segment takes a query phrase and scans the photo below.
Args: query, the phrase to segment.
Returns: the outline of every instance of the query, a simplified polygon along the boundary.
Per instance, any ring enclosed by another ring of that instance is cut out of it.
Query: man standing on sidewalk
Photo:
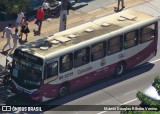
[[[3,39],[4,37],[5,32],[6,34],[7,41],[2,50],[3,53],[4,51],[4,50],[8,44],[11,50],[12,48],[12,47],[10,43],[10,40],[12,35],[11,24],[10,24],[4,29],[2,37]]]
[[[19,25],[20,26],[22,22],[24,17],[24,13],[22,12],[17,15],[16,24],[16,28],[17,30]]]
[[[42,22],[44,18],[44,11],[42,7],[38,7],[40,8],[37,10],[37,15],[36,19],[35,24],[37,24],[39,33],[41,30]]]
[[[121,3],[121,9],[125,8],[124,4],[124,0],[118,0],[117,8],[114,9],[117,11],[121,10],[120,9],[120,1]]]

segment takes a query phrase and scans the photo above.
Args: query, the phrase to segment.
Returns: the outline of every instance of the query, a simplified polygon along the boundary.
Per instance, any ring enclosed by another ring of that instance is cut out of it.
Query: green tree
[[[2,9],[2,11],[9,13],[17,13],[23,11],[27,11],[28,6],[29,2],[29,0],[1,0],[0,3],[3,7],[1,8],[0,9]]]
[[[30,7],[30,3],[35,0],[0,0],[0,11],[3,11],[9,13],[15,13],[16,14],[22,11],[24,12],[28,12],[32,10],[34,10]],[[50,3],[53,3],[57,0],[46,0]],[[43,0],[40,1],[43,3]]]
[[[121,114],[160,114],[160,110],[159,112],[160,108],[160,101],[158,101],[146,96],[143,92],[139,91],[138,90],[137,97],[144,105],[147,105],[147,107],[157,108],[157,110],[155,111],[128,111],[130,112],[125,111],[121,111]],[[152,85],[158,90],[156,91],[160,91],[160,76],[156,76],[154,80],[154,83]]]

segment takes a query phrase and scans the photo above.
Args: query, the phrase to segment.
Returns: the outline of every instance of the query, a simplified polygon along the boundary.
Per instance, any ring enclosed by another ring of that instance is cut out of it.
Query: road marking
[[[133,99],[124,103],[120,104],[121,105],[125,105],[135,101],[139,99],[136,98],[134,99]],[[108,111],[104,111],[97,113],[98,114],[102,114],[107,112]]]
[[[102,102],[96,105],[102,105],[104,103],[108,102],[112,100],[114,100],[114,98],[111,99],[103,102]]]
[[[132,90],[134,91],[130,91],[118,97],[116,97],[118,100],[119,97],[127,95],[132,93],[133,92],[137,92],[137,90]],[[102,102],[96,105],[102,105],[107,102],[114,100],[116,98],[112,98],[112,99]]]
[[[130,91],[126,93],[123,95],[122,96],[130,94],[133,92],[137,92],[137,90],[133,90],[131,91]]]
[[[139,99],[136,98],[134,99],[133,99],[129,101],[122,104],[119,105],[123,105],[128,104],[137,100]]]
[[[160,61],[160,59],[156,59],[158,60],[151,61],[150,63],[154,63],[158,61]]]
[[[108,111],[103,111],[99,113],[96,114],[102,114]]]

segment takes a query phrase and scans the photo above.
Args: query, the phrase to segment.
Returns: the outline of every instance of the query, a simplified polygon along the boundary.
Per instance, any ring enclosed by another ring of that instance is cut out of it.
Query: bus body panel
[[[69,74],[75,74],[70,77],[71,78],[67,77],[60,81],[61,80],[54,81],[47,84],[42,85],[41,89],[39,90],[43,93],[46,93],[41,96],[41,97],[43,96],[49,98],[55,98],[58,94],[59,89],[63,83],[68,82],[69,82],[70,86],[70,91],[73,91],[79,88],[84,87],[98,80],[102,79],[106,77],[114,74],[114,71],[116,66],[118,62],[117,60],[114,64],[107,65],[109,64],[104,65],[106,66],[100,66],[101,64],[101,60],[98,60],[94,62],[93,61],[92,65],[86,65],[81,68],[74,70],[67,72],[69,73],[65,73],[62,75]],[[145,63],[146,62],[155,56],[155,52],[154,48],[156,47],[152,44],[156,44],[154,43],[156,42],[150,41],[146,43],[144,47],[137,51],[138,53],[134,55],[136,56],[131,56],[130,58],[126,59],[120,59],[119,62],[121,61],[125,61],[127,65],[128,70],[129,69],[137,65],[140,65],[141,62]],[[106,57],[105,59],[109,61],[115,60],[112,58]],[[144,55],[142,58],[138,59],[136,59],[140,57],[140,55]],[[118,57],[119,54],[118,53],[116,57]],[[149,52],[150,48],[152,48],[151,51],[150,50]],[[135,63],[134,64],[134,65],[131,64]],[[103,58],[102,60],[104,60]]]

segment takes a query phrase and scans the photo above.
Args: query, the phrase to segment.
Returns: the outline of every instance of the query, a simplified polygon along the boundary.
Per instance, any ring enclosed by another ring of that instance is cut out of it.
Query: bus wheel
[[[114,75],[115,75],[115,77],[119,76],[123,74],[125,70],[125,64],[123,63],[119,63],[116,67]]]
[[[59,97],[65,96],[68,92],[68,88],[67,85],[62,85],[59,90]]]

